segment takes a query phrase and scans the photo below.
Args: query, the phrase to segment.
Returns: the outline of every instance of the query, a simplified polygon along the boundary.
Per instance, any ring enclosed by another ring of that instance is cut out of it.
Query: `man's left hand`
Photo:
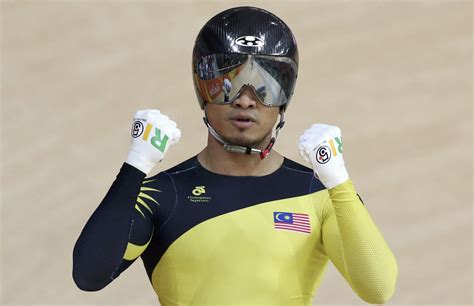
[[[315,176],[319,178],[323,185],[328,189],[330,189],[344,182],[349,179],[345,166],[343,158],[341,131],[339,127],[323,124],[315,124],[308,128],[300,138],[299,143],[300,154],[306,161],[311,162]]]

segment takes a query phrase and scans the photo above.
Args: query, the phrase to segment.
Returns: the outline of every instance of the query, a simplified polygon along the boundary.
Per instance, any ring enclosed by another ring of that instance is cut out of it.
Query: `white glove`
[[[131,133],[132,139],[131,148],[125,163],[133,166],[146,174],[150,172],[155,165],[163,159],[169,147],[178,142],[181,136],[181,132],[174,121],[170,120],[167,116],[162,114],[157,110],[149,109],[151,110],[140,110],[135,113],[133,120]]]
[[[342,142],[340,127],[323,124],[315,124],[308,128],[300,138],[299,143],[300,154],[306,161],[311,162],[315,175],[328,190],[344,182],[349,179],[349,177],[345,167],[342,151]]]

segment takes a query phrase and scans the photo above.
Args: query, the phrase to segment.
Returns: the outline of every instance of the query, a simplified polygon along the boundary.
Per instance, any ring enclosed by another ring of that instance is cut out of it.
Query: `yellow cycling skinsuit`
[[[84,228],[74,248],[73,278],[80,289],[91,291],[98,290],[107,285],[140,256],[161,304],[166,306],[183,305],[310,305],[324,273],[328,260],[332,261],[354,291],[364,300],[370,303],[382,303],[388,300],[394,292],[397,275],[396,260],[349,180],[327,191],[311,170],[286,158],[278,170],[266,176],[227,176],[207,171],[194,157],[153,177],[145,179],[145,174],[125,163],[109,191]]]

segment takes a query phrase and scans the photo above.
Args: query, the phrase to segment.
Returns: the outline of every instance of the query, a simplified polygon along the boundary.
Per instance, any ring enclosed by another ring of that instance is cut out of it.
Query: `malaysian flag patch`
[[[311,232],[310,222],[308,214],[295,213],[287,212],[273,212],[274,220],[274,228],[280,230],[284,230],[300,232],[310,234]]]

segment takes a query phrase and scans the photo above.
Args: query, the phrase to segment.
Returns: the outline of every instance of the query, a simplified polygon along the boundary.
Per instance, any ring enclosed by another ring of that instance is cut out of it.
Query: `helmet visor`
[[[209,103],[222,104],[232,103],[241,94],[242,90],[245,86],[250,86],[261,103],[268,106],[280,106],[288,103],[293,92],[297,75],[297,67],[295,62],[291,58],[260,55],[238,54],[212,54],[201,58],[196,64],[194,74],[196,89],[202,100]]]

